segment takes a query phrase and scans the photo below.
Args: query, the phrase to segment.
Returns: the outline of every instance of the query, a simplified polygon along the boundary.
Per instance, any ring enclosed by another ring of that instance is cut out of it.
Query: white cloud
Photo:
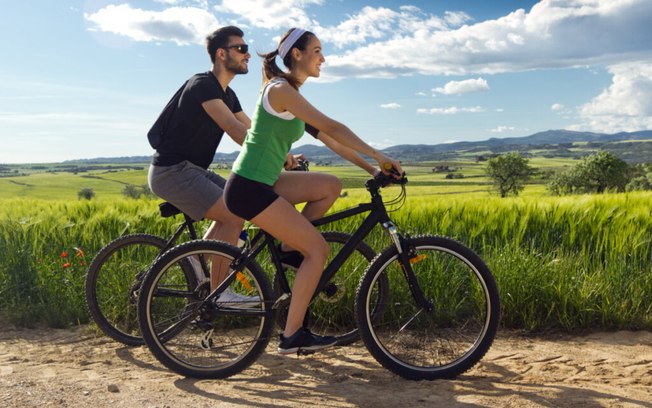
[[[498,126],[498,127],[491,129],[490,128],[490,132],[497,133],[501,133],[515,131],[516,129],[515,127],[511,126]]]
[[[445,108],[431,108],[429,109],[425,108],[421,108],[417,109],[417,114],[442,115],[454,115],[460,113],[478,113],[483,112],[486,110],[480,106],[470,107],[466,107],[460,108],[453,106]]]
[[[340,48],[348,44],[355,43],[364,43],[369,39],[376,39],[385,38],[390,31],[393,23],[399,18],[400,14],[390,9],[381,7],[375,8],[366,6],[357,14],[344,21],[335,27],[314,28],[314,29],[321,41],[327,41],[333,43]]]
[[[369,145],[377,149],[382,149],[396,145],[396,142],[392,140],[388,139],[383,139],[382,141],[378,142],[370,141],[366,141]]]
[[[549,108],[553,111],[561,111],[564,107],[564,105],[559,103],[555,103]]]
[[[486,80],[480,77],[474,79],[470,79],[459,81],[451,81],[447,83],[444,87],[440,87],[432,89],[433,92],[436,93],[448,95],[455,94],[461,94],[474,92],[485,91],[489,90],[488,84]]]
[[[624,131],[632,131],[644,129],[652,129],[652,66],[649,62],[625,63],[614,65],[608,69],[614,75],[611,86],[585,105],[580,107],[580,115],[582,123],[574,128],[581,129],[587,129],[598,132],[613,133]]]
[[[424,24],[433,16],[411,15],[419,24],[409,24],[410,30],[398,31],[386,40],[375,41],[336,56],[330,56],[324,70],[336,77],[358,76],[393,77],[416,74],[433,75],[462,75],[472,73],[490,73],[511,72],[543,68],[583,66],[646,59],[652,59],[652,45],[648,39],[652,37],[652,2],[645,0],[547,0],[536,4],[529,12],[520,9],[500,18],[466,25],[453,29],[442,26]]]
[[[386,104],[381,104],[380,107],[384,109],[398,109],[402,106],[400,104],[396,103],[384,103]]]
[[[314,30],[321,40],[333,43],[339,48],[352,44],[363,44],[370,40],[388,40],[421,31],[432,31],[449,30],[467,22],[471,18],[464,12],[446,12],[444,18],[424,13],[416,6],[401,6],[398,11],[383,7],[364,6],[359,13],[353,15],[346,20],[335,26],[322,27],[317,25]]]
[[[337,24],[324,26],[319,20],[319,11],[329,4],[324,0],[223,0],[211,9],[206,0],[159,0],[159,3],[180,5],[159,11],[148,11],[125,4],[107,6],[85,17],[95,29],[125,36],[138,41],[174,41],[180,44],[200,42],[207,33],[219,25],[217,21],[233,23],[244,22],[243,28],[253,27],[271,30],[279,36],[284,29],[294,26],[306,27],[316,32],[322,41],[344,49],[339,55],[328,55],[322,73],[327,81],[350,77],[394,78],[398,76],[418,74],[433,75],[465,75],[473,73],[500,73],[545,68],[610,64],[652,58],[652,23],[652,2],[645,0],[545,0],[534,5],[531,10],[518,9],[500,18],[472,23],[473,19],[463,12],[446,12],[441,16],[430,14],[414,6],[402,6],[395,8],[366,6]]]
[[[259,28],[272,29],[275,31],[284,31],[292,27],[302,27],[308,29],[313,28],[317,23],[309,17],[305,9],[312,5],[320,5],[325,1],[321,0],[223,0],[220,5],[214,7],[218,14],[226,13],[233,13],[246,21],[251,25]]]
[[[160,11],[150,11],[134,8],[127,4],[109,5],[93,13],[85,13],[84,18],[95,25],[90,29],[125,36],[136,41],[150,42],[155,41],[172,41],[180,45],[185,45],[193,43],[203,43],[205,35],[221,25],[213,14],[202,8],[190,7],[173,7]]]

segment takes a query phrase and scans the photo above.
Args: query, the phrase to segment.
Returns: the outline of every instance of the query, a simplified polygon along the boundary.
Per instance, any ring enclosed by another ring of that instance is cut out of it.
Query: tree
[[[142,196],[147,197],[152,196],[151,190],[149,189],[148,185],[143,185],[139,186],[128,184],[123,188],[122,194],[128,198],[138,199]]]
[[[84,199],[91,200],[94,196],[95,198],[95,193],[93,189],[91,188],[83,188],[78,191],[78,198],[80,199]]]
[[[609,189],[615,189],[620,192],[624,191],[627,183],[627,177],[628,165],[622,160],[612,153],[604,151],[600,151],[587,157],[579,164],[580,168],[580,174],[585,182],[584,186],[588,192],[602,193]]]
[[[141,192],[139,188],[136,186],[131,184],[127,184],[123,189],[122,194],[123,192],[123,195],[129,198],[137,199],[141,196]]]
[[[629,169],[628,165],[622,160],[612,153],[604,151],[600,151],[582,159],[581,162],[572,168],[555,176],[549,185],[549,188],[552,193],[558,195],[576,193],[602,193],[608,190],[625,191],[629,179],[628,175]]]
[[[518,195],[523,189],[525,183],[533,173],[533,169],[529,165],[529,160],[525,158],[518,152],[514,152],[497,156],[488,160],[486,170],[487,175],[492,179],[494,186],[503,198],[509,195]]]
[[[630,168],[631,172],[631,178],[629,182],[626,187],[626,191],[652,190],[652,163],[639,163]]]

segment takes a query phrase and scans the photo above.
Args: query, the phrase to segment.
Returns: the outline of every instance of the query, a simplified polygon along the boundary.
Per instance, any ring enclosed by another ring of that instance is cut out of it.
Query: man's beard
[[[248,67],[247,65],[241,66],[244,65],[240,62],[239,62],[234,59],[229,57],[226,62],[225,66],[227,70],[237,75],[238,74],[247,74],[248,72]]]

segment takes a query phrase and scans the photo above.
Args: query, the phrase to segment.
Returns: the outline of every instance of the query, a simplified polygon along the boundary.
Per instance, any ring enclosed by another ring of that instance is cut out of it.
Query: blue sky
[[[0,52],[0,163],[56,162],[80,158],[151,155],[145,134],[173,92],[192,74],[211,69],[203,43],[206,33],[229,23],[242,27],[253,50],[268,52],[275,48],[279,36],[294,25],[315,31],[323,43],[326,60],[320,80],[308,82],[301,91],[321,111],[346,124],[369,143],[379,148],[400,144],[435,144],[454,141],[523,136],[552,128],[613,133],[652,129],[652,4],[649,0],[447,1],[241,0],[96,0],[81,1],[22,0],[5,4],[0,15]],[[248,115],[252,113],[261,82],[259,57],[252,56],[249,75],[236,77],[231,84]],[[238,148],[227,136],[218,151],[232,152]],[[308,135],[298,143],[314,143]]]

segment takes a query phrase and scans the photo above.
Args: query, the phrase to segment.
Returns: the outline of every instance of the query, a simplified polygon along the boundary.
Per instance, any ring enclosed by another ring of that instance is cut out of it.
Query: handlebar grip
[[[385,162],[383,165],[384,170],[388,171],[390,174],[402,177],[405,175],[400,173],[399,173],[397,169],[393,167],[392,163],[388,162]]]
[[[399,180],[390,175],[386,175],[380,171],[374,178],[381,187],[386,187],[392,184],[397,184],[402,185],[407,183],[406,173],[401,174]],[[394,168],[393,174],[399,174]]]

